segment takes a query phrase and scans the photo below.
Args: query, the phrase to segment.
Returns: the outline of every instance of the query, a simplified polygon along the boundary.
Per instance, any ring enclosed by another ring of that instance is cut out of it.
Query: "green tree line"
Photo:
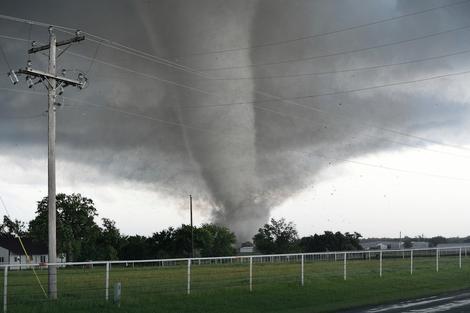
[[[134,235],[130,236],[122,234],[113,220],[106,218],[101,218],[101,225],[97,223],[97,210],[92,200],[79,194],[73,194],[69,195],[61,193],[56,196],[57,218],[57,249],[59,253],[65,253],[68,261],[107,260],[127,260],[188,257],[192,255],[191,242],[191,233],[194,233],[194,256],[201,257],[229,256],[237,253],[235,234],[226,227],[219,225],[208,223],[193,227],[184,224],[176,228],[172,227],[156,232],[149,236]],[[321,235],[316,235],[299,238],[295,225],[282,219],[271,219],[271,221],[260,228],[253,238],[256,253],[270,254],[275,253],[309,252],[355,250],[362,249],[359,243],[361,235],[356,233],[325,232]],[[18,220],[11,220],[5,216],[0,227],[0,233],[7,235],[17,235],[42,243],[46,243],[48,238],[48,198],[44,197],[38,204],[34,219],[27,224]]]

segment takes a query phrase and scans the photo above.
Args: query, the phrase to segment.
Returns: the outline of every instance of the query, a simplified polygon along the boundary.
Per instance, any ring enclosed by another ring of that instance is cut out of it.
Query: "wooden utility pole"
[[[194,258],[194,237],[193,220],[192,203],[192,195],[189,196],[190,202],[190,217],[191,235],[191,257]]]
[[[48,263],[57,263],[56,253],[57,255],[56,244],[56,176],[55,155],[56,133],[56,79],[49,79],[48,98]],[[48,74],[56,77],[56,37],[51,27],[49,30],[49,59]],[[50,266],[48,270],[48,286],[49,296],[52,300],[57,298],[57,270],[56,266]]]
[[[49,44],[37,47],[33,46],[27,53],[31,54],[49,49],[49,63],[47,72],[32,69],[31,61],[28,61],[26,69],[19,69],[17,73],[25,75],[28,86],[30,88],[39,83],[43,83],[46,87],[48,91],[48,264],[48,283],[48,291],[50,299],[57,299],[57,267],[55,264],[57,261],[56,238],[56,177],[55,154],[56,132],[56,101],[57,91],[58,87],[61,95],[64,87],[73,86],[82,89],[86,86],[87,80],[82,72],[78,74],[78,79],[76,80],[65,77],[65,71],[62,72],[63,76],[56,76],[56,61],[57,57],[56,53],[57,47],[67,45],[86,39],[77,31],[76,36],[69,39],[57,42],[54,32],[52,27],[49,27]],[[11,71],[10,75],[15,76],[14,71]]]

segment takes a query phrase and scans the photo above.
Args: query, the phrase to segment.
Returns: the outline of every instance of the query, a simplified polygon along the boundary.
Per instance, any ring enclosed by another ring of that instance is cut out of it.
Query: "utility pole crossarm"
[[[66,86],[72,86],[77,87],[81,89],[84,87],[85,83],[86,82],[82,81],[76,80],[61,76],[56,76],[39,70],[29,69],[20,69],[19,68],[18,73],[31,76],[36,78],[51,79],[55,79],[58,83],[62,83]]]
[[[60,41],[56,43],[56,47],[57,47],[70,44],[72,43],[79,42],[85,40],[85,36],[83,35],[79,35],[81,36],[76,36],[72,38]],[[28,54],[31,54],[46,50],[47,50],[50,48],[49,44],[41,46],[31,48],[28,50]]]
[[[48,101],[48,262],[54,265],[48,265],[48,290],[50,299],[57,299],[57,267],[55,264],[57,259],[56,228],[57,213],[56,210],[56,166],[55,162],[56,126],[56,97],[64,92],[64,87],[73,86],[83,90],[87,84],[87,79],[84,73],[78,73],[77,79],[73,79],[65,77],[66,70],[62,69],[62,75],[58,76],[56,72],[56,62],[57,56],[56,51],[58,46],[69,45],[76,42],[82,41],[86,38],[81,35],[79,31],[76,32],[76,36],[69,39],[57,42],[52,27],[49,27],[49,44],[42,46],[32,48],[28,50],[29,55],[40,51],[48,50],[49,54],[48,71],[36,70],[32,68],[32,62],[29,60],[26,67],[18,70],[18,74],[25,75],[29,89],[38,83],[47,81]],[[12,83],[17,84],[19,80],[15,72],[11,69],[8,75]]]

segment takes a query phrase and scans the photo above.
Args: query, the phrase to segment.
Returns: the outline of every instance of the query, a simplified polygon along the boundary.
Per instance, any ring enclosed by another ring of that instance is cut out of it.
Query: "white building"
[[[48,262],[48,249],[46,245],[34,242],[30,239],[22,239],[24,250],[18,238],[11,236],[4,235],[0,237],[0,265],[11,265],[13,269],[17,268],[21,269],[27,267],[21,267],[21,264],[25,264],[30,263],[39,264]],[[57,259],[58,264],[66,262],[65,255],[59,255]],[[29,261],[24,251],[25,249],[29,258]]]
[[[240,254],[242,255],[253,254],[254,252],[254,245],[250,242],[244,242],[246,243],[242,243],[240,250]]]
[[[424,249],[429,248],[429,242],[421,241],[412,241],[411,244],[412,244],[412,248],[415,249]]]

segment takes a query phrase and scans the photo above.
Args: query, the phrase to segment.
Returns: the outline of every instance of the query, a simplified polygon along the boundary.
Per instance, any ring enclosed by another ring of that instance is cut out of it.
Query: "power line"
[[[41,117],[46,117],[45,112],[44,112],[40,114],[31,115],[27,116],[0,116],[0,119],[6,119],[11,120],[9,119],[18,120],[24,120],[33,119]]]
[[[431,173],[420,172],[385,166],[373,164],[365,162],[358,161],[345,158],[334,158],[326,156],[320,153],[306,152],[305,151],[304,155],[313,155],[321,158],[325,158],[329,160],[335,160],[339,161],[352,163],[357,164],[364,166],[372,167],[381,169],[386,170],[398,171],[398,172],[425,176],[443,179],[462,181],[470,183],[470,179],[458,177],[448,176]],[[192,126],[182,123],[171,122],[141,114],[137,113],[130,112],[125,110],[117,109],[111,106],[107,106],[95,104],[87,101],[78,100],[77,102],[81,102],[87,105],[93,106],[99,108],[108,109],[120,113],[126,114],[130,116],[142,118],[153,121],[160,122],[171,125],[175,126],[179,126],[194,130],[215,133],[221,136],[221,133],[214,131]],[[230,141],[234,141],[232,137],[226,139]],[[69,100],[76,101],[75,99],[71,99]]]
[[[396,82],[378,85],[352,89],[336,91],[332,92],[315,94],[300,96],[289,98],[285,98],[277,97],[276,102],[279,102],[291,100],[301,100],[305,99],[323,97],[340,95],[359,92],[398,86],[405,85],[413,84],[427,81],[436,80],[448,77],[459,76],[469,74],[470,70],[463,71],[432,76],[416,79],[404,81],[400,81]],[[239,102],[219,103],[215,104],[199,105],[183,106],[183,108],[200,108],[215,107],[252,104],[273,102],[273,100],[255,100],[257,101]],[[266,92],[265,96],[270,97],[275,97],[267,94]]]
[[[245,77],[230,77],[210,78],[209,80],[225,81],[244,80],[265,80],[272,79],[295,78],[300,78],[314,76],[319,76],[337,74],[364,71],[380,69],[392,67],[397,66],[413,64],[425,62],[432,60],[437,60],[455,56],[462,55],[470,53],[470,49],[466,49],[460,51],[424,58],[415,59],[407,61],[377,65],[373,66],[358,67],[349,69],[343,69],[331,71],[323,71],[306,73],[296,74],[287,74],[273,75]]]
[[[88,33],[90,36],[104,40],[109,44],[116,44],[120,47],[111,47],[124,52],[141,57],[148,60],[152,60],[157,63],[164,64],[165,59],[142,52],[136,49],[128,47],[124,45],[116,43],[107,39],[103,38]],[[120,69],[147,77],[155,79],[182,87],[190,89],[210,95],[217,95],[213,93],[189,86],[181,84],[152,75],[142,73],[120,66],[99,60],[95,60],[97,62]],[[448,146],[459,149],[468,150],[467,148],[459,147],[456,145],[447,144],[421,137],[378,126],[374,126],[370,126],[381,130],[421,140],[422,141]],[[304,105],[294,101],[270,94],[266,92],[254,89],[254,93],[274,99],[283,102],[293,104],[316,111],[320,111],[326,114],[331,114],[334,112],[329,112],[313,107]],[[209,77],[205,74],[186,66],[181,66],[180,70],[200,76],[199,77],[207,78]],[[243,104],[251,104],[265,102],[272,102],[270,101],[255,101],[251,102],[244,102],[220,104],[214,106],[221,106]],[[345,92],[335,92],[335,93],[312,95],[306,96],[305,98],[317,97],[338,94],[344,94]],[[387,87],[384,85],[379,86],[367,87],[369,89]],[[355,92],[366,90],[365,88],[361,88],[361,90],[350,90],[346,92]],[[89,60],[91,58],[77,54],[72,54]],[[173,63],[180,67],[180,65],[176,63],[167,61],[171,63],[169,66],[174,67]],[[450,74],[446,76],[463,74]],[[394,83],[394,87],[400,83]],[[427,78],[424,80],[428,80],[432,78]],[[406,84],[412,82],[404,82]],[[301,97],[297,97],[299,100]]]
[[[0,50],[1,50],[4,61],[6,64],[9,70],[11,70],[12,69],[9,62],[4,50],[2,46],[0,44]]]
[[[276,61],[257,63],[251,63],[246,65],[228,66],[224,67],[204,68],[198,68],[199,71],[206,72],[218,71],[225,70],[244,69],[275,65],[286,64],[301,62],[330,57],[333,57],[361,52],[398,45],[424,39],[426,39],[446,34],[463,30],[470,28],[470,25],[463,26],[444,31],[428,34],[423,36],[419,36],[403,40],[396,41],[383,44],[376,45],[355,49],[346,50],[338,52],[325,54],[306,57],[300,58],[296,58],[288,59],[280,61]]]
[[[325,114],[332,115],[339,115],[342,113],[326,111],[315,107],[302,104],[292,101],[293,100],[305,99],[312,98],[337,95],[357,92],[382,88],[414,83],[447,77],[466,74],[470,71],[464,71],[466,72],[453,73],[435,76],[409,81],[399,82],[375,86],[371,86],[357,89],[352,89],[345,91],[339,91],[328,93],[309,95],[301,97],[297,97],[290,99],[286,99],[266,93],[258,90],[257,93],[268,97],[280,102],[285,102],[299,106]],[[215,95],[209,92],[167,80],[154,75],[145,74],[137,71],[97,59],[96,62],[112,67],[139,75],[149,78],[154,79],[176,85],[185,88],[190,88],[196,91],[203,92],[209,95]],[[469,149],[455,145],[449,144],[434,140],[386,128],[379,126],[370,126],[383,131],[389,132],[403,136],[421,140],[425,142],[447,146],[458,149],[469,150]],[[216,107],[238,105],[246,105],[250,104],[257,108],[258,108],[257,103],[268,103],[273,101],[271,100],[259,100],[247,102],[248,101],[204,105],[194,106],[198,108],[207,107]],[[93,60],[91,58],[75,53],[69,52],[69,54],[89,60]],[[350,116],[341,116],[346,117],[350,120]],[[190,106],[185,106],[184,108],[190,108]],[[276,111],[272,110],[275,115]],[[262,106],[261,109],[265,109]]]
[[[372,22],[357,25],[324,33],[316,34],[289,39],[264,43],[243,47],[224,49],[193,53],[177,56],[173,56],[180,58],[185,57],[205,55],[224,53],[237,51],[250,50],[266,47],[273,46],[281,45],[298,41],[303,41],[315,38],[323,37],[331,35],[349,31],[362,28],[387,22],[394,21],[408,17],[424,14],[433,11],[460,5],[470,2],[467,0],[445,5],[431,8],[419,11],[401,15],[389,18],[379,20]]]
[[[45,290],[38,276],[34,267],[31,267],[32,270],[37,282],[39,285],[42,291],[44,296],[47,298],[47,295]],[[25,255],[29,261],[30,258],[24,245],[20,235],[18,232],[20,230],[16,230],[17,233],[16,234],[19,242]],[[2,197],[0,195],[0,201],[9,220],[12,221],[11,217],[6,205],[5,204]]]
[[[101,107],[106,106],[106,109],[126,115],[158,122],[174,126],[179,126],[198,131],[214,133],[210,131],[197,127],[189,126],[180,122],[170,121],[163,119],[133,112],[107,105],[100,105],[77,99],[68,97],[63,97],[66,99],[73,102],[77,102],[96,107]],[[365,134],[366,136],[383,140],[399,145],[425,151],[447,155],[462,158],[470,158],[470,156],[463,155],[442,151],[432,149],[398,141],[371,134]],[[328,124],[313,121],[307,118],[295,115],[285,113],[271,109],[259,106],[254,107],[254,109],[276,114],[286,118],[302,120],[310,123],[321,124],[319,125],[327,128]],[[43,95],[43,93],[37,92],[28,92],[20,89],[0,88],[2,90],[31,94],[32,95]],[[43,114],[31,117],[24,117],[27,118],[31,118],[43,116]],[[337,125],[341,126],[344,124],[334,123]],[[215,133],[219,134],[221,133],[217,132]]]
[[[92,60],[89,65],[88,70],[84,73],[89,74],[94,64],[100,48],[101,46],[98,44],[96,47]]]
[[[131,117],[140,118],[172,126],[176,126],[202,132],[211,133],[221,136],[224,135],[223,133],[205,128],[188,125],[184,123],[171,121],[125,110],[109,105],[103,105],[83,100],[66,97],[69,101],[83,104],[84,105],[103,109],[126,115]],[[308,155],[313,155],[330,160],[334,160],[351,163],[387,170],[391,170],[404,173],[420,175],[437,178],[470,182],[470,179],[427,173],[396,168],[362,162],[354,160],[328,157],[320,153],[310,153],[302,153]],[[466,156],[451,154],[435,150],[426,149],[427,151],[440,153],[463,157],[468,157]],[[233,136],[227,139],[233,141]],[[21,90],[12,89],[15,91],[22,92]],[[269,111],[273,112],[272,110],[268,109]],[[298,116],[293,118],[299,118]]]

